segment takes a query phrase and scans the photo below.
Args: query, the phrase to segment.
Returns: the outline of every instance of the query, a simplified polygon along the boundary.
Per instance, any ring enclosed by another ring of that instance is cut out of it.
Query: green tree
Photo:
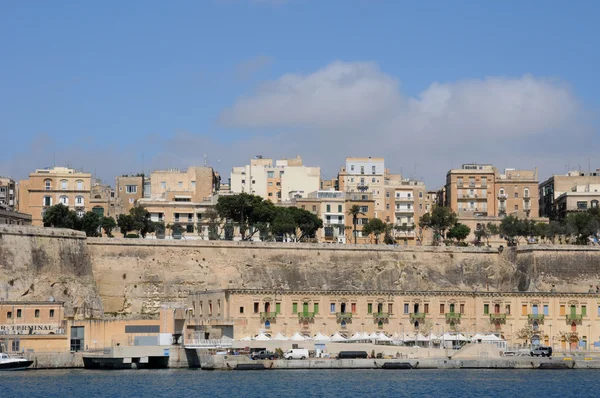
[[[424,214],[419,221],[419,226],[424,229],[432,229],[434,237],[434,243],[438,242],[440,238],[444,238],[446,235],[446,231],[452,228],[457,222],[457,217],[456,213],[452,212],[450,208],[441,206],[435,206],[431,213]]]
[[[295,223],[295,227],[298,231],[295,233],[297,241],[301,241],[305,238],[314,238],[316,233],[319,229],[323,227],[323,222],[321,218],[314,214],[304,209],[299,208],[295,207],[291,207],[287,210],[291,213]]]
[[[373,218],[368,221],[366,225],[364,225],[362,231],[363,235],[369,235],[373,234],[375,238],[375,244],[379,244],[379,236],[386,231],[386,225],[381,219],[377,218]]]
[[[117,226],[115,219],[111,217],[104,216],[101,221],[101,227],[106,235],[109,237],[113,237],[112,233],[113,229]]]
[[[130,209],[130,214],[133,219],[134,230],[138,231],[141,236],[145,238],[148,233],[154,232],[156,228],[155,223],[151,221],[149,212],[142,206],[137,206]]]
[[[534,232],[535,236],[539,237],[541,240],[545,242],[549,237],[549,231],[550,227],[548,223],[541,222],[537,222],[536,224],[535,222]]]
[[[392,245],[396,243],[395,239],[392,233],[396,230],[395,229],[393,223],[385,223],[384,236],[384,243],[388,245]]]
[[[165,238],[166,228],[166,226],[164,222],[156,222],[155,225],[155,232],[156,238],[163,239]]]
[[[589,243],[589,238],[592,236],[597,236],[600,225],[597,219],[593,215],[588,212],[584,212],[582,213],[570,213],[566,218],[566,224],[568,233],[575,237],[575,243],[579,245],[585,245]]]
[[[136,226],[134,220],[134,218],[129,214],[122,214],[117,216],[117,224],[124,238],[129,232],[136,230]]]
[[[460,242],[466,239],[469,235],[471,231],[471,229],[466,225],[461,223],[457,223],[447,232],[447,237],[451,239],[455,239],[459,242]]]
[[[81,221],[81,225],[82,229],[86,234],[86,236],[91,237],[95,237],[100,236],[100,232],[99,232],[102,221],[102,218],[96,213],[92,211],[88,211],[82,216]]]
[[[205,226],[207,227],[209,240],[220,240],[220,221],[218,212],[214,209],[210,208],[203,213],[201,221],[198,222],[198,231],[203,231]]]
[[[479,244],[482,240],[486,240],[486,245],[489,246],[489,240],[491,237],[499,234],[499,229],[498,225],[490,222],[486,224],[481,224],[479,228],[474,231],[474,234]]]
[[[357,243],[357,230],[358,216],[360,215],[364,215],[366,214],[362,211],[360,206],[356,205],[352,205],[348,211],[347,214],[352,217],[353,227],[354,244],[356,245]]]
[[[272,235],[284,237],[291,235],[295,235],[296,229],[297,224],[293,214],[290,210],[292,208],[280,208],[271,225],[271,232],[274,234]]]
[[[216,209],[220,217],[223,219],[238,223],[242,240],[247,240],[246,232],[249,228],[249,224],[258,221],[253,217],[253,212],[256,210],[260,211],[260,206],[263,201],[261,197],[244,193],[233,195],[219,197],[217,202]]]
[[[397,231],[404,234],[404,238],[405,244],[408,240],[408,235],[415,229],[414,225],[409,225],[406,223],[401,224],[403,225],[397,225],[393,228]]]
[[[517,216],[510,215],[503,218],[500,224],[500,232],[506,241],[508,246],[512,246],[517,245],[518,239],[521,235],[523,230],[522,225]]]
[[[185,230],[183,226],[181,224],[177,223],[176,223],[171,226],[171,234],[173,238],[177,237],[180,238]]]
[[[73,210],[69,210],[67,206],[60,203],[50,207],[46,210],[44,214],[43,219],[44,226],[51,227],[59,228],[80,229],[80,223],[78,218],[76,214]]]

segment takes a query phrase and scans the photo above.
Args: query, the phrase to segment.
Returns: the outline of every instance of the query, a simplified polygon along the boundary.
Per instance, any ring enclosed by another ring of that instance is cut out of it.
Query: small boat
[[[33,361],[20,357],[10,357],[4,353],[0,353],[0,371],[9,370],[24,370],[28,368],[33,362]]]

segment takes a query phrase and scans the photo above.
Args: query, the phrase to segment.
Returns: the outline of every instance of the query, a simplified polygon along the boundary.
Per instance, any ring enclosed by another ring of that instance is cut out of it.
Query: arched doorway
[[[419,304],[417,303],[415,303],[413,307],[414,311],[412,312],[417,313],[419,312]]]
[[[266,320],[265,323],[265,329],[269,329],[271,325],[270,321],[268,320]]]
[[[347,324],[345,320],[342,320],[340,324],[341,328],[344,329],[346,328]]]
[[[340,307],[341,313],[345,313],[346,311],[346,303],[342,302],[340,305]]]
[[[383,329],[383,322],[380,320],[378,323],[378,327],[379,329]]]
[[[414,326],[417,331],[419,328],[419,322],[417,321],[415,321]]]
[[[577,330],[577,326],[575,322],[573,321],[571,324],[571,332],[576,332]]]
[[[266,313],[270,312],[270,302],[265,302],[264,305],[264,312],[266,312]]]
[[[571,335],[570,342],[570,350],[572,351],[576,351],[578,347],[579,339],[576,335]]]
[[[532,325],[532,327],[534,331],[538,331],[539,329],[539,325],[537,321],[534,321]]]
[[[378,303],[377,306],[377,313],[382,313],[383,311],[383,305],[382,303]]]
[[[501,325],[500,321],[496,321],[495,324],[495,329],[496,331],[500,331],[501,329]]]
[[[539,346],[541,343],[540,336],[536,334],[531,337],[531,342],[532,346]]]

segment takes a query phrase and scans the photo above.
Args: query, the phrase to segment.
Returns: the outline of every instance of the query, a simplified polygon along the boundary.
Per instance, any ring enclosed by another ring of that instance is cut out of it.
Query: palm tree
[[[357,242],[357,231],[356,227],[357,225],[358,215],[366,215],[364,214],[366,213],[362,212],[361,207],[357,205],[352,205],[354,206],[351,206],[347,213],[350,216],[352,216],[353,222],[353,227],[354,243],[356,246]]]

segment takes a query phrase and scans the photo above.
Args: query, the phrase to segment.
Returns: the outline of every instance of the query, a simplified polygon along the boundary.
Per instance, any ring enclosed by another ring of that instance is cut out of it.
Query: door
[[[532,309],[533,315],[538,315],[538,307],[537,305],[533,305]]]
[[[305,314],[309,312],[309,304],[310,303],[306,302],[304,303],[303,304],[303,313]]]
[[[571,305],[570,309],[570,313],[573,318],[571,319],[575,319],[576,311],[576,307],[575,305]]]

